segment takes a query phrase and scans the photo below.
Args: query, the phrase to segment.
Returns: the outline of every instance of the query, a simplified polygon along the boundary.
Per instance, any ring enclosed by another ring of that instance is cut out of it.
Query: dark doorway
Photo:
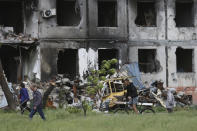
[[[57,0],[57,24],[60,26],[78,26],[80,22],[81,18],[80,17],[80,11],[78,6],[76,0]]]
[[[193,57],[193,49],[189,49],[177,48],[176,53],[177,70],[177,72],[192,72],[193,70],[193,61],[192,63]]]
[[[23,22],[22,17],[23,19],[22,6],[22,2],[14,1],[0,1],[0,25],[4,26],[5,27],[13,27],[13,31],[18,34],[18,33],[22,33],[23,31]]]
[[[63,74],[72,79],[74,79],[76,76],[78,72],[77,67],[78,69],[78,50],[76,49],[66,49],[59,51],[57,65],[58,70],[58,74]]]
[[[156,26],[156,17],[155,2],[153,1],[147,2],[143,2],[139,1],[141,2],[137,2],[137,16],[135,22],[136,25],[138,26],[151,27]]]
[[[117,27],[117,1],[98,1],[98,27]]]
[[[115,58],[115,59],[119,60],[119,53],[117,49],[99,49],[98,52],[98,58],[99,70],[101,67],[103,59],[104,60],[110,60]],[[118,64],[113,67],[114,68],[118,69],[116,68],[118,68]]]
[[[182,2],[178,1],[176,3],[176,16],[175,20],[177,28],[178,27],[193,27],[194,25],[194,3],[190,0],[186,2]]]

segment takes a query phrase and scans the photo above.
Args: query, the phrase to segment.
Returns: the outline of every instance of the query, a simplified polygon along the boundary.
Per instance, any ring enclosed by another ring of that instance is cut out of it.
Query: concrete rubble
[[[146,102],[154,103],[158,105],[160,105],[164,107],[166,107],[165,104],[165,102],[167,98],[167,91],[164,87],[163,89],[163,82],[158,81],[154,81],[156,82],[153,82],[150,88],[148,89],[143,90],[139,92],[139,101]],[[188,106],[192,105],[192,100],[190,99],[189,98],[184,92],[176,92],[176,89],[174,88],[170,88],[170,90],[174,90],[175,91],[174,95],[176,103],[175,107],[176,106],[182,106],[180,107]]]
[[[32,92],[29,87],[33,84],[37,84],[39,87],[38,91],[39,90],[43,95],[43,101],[46,92],[51,86],[53,87],[49,94],[47,96],[47,100],[45,104],[46,107],[54,109],[59,108],[64,108],[73,107],[80,108],[82,107],[82,103],[85,99],[87,101],[94,111],[106,111],[110,110],[110,102],[114,103],[121,102],[126,102],[125,95],[125,93],[121,95],[116,95],[117,100],[113,101],[112,101],[111,97],[110,99],[105,99],[105,94],[104,94],[100,97],[98,97],[90,98],[86,91],[87,83],[82,81],[78,78],[71,80],[70,79],[65,77],[65,75],[58,75],[53,78],[53,82],[49,81],[50,82],[42,82],[37,79],[37,81],[33,81],[27,80],[23,82],[25,84],[31,99],[32,99]],[[139,103],[151,103],[155,106],[162,106],[166,109],[166,104],[165,104],[167,92],[165,88],[163,86],[163,82],[161,81],[154,81],[149,88],[140,89],[140,91],[138,88],[139,99]],[[183,92],[179,92],[174,94],[175,100],[176,100],[176,104],[175,106],[185,107],[186,106],[190,106],[192,103],[190,98]],[[13,94],[13,97],[15,97],[19,107],[19,100],[16,98],[19,94],[20,86],[15,84],[13,86],[12,83],[8,83],[10,90]],[[123,84],[120,80],[124,79],[120,77],[119,80],[116,76],[117,74],[108,79],[112,80],[111,84],[114,85],[114,89],[118,91],[121,85],[122,86],[124,85]],[[5,97],[2,91],[1,90],[0,108],[5,107],[7,106],[7,102]],[[105,93],[105,90],[109,90],[109,86],[105,87],[106,83],[104,83],[104,88],[102,89]],[[121,91],[124,91],[124,87],[123,90]],[[172,90],[175,89],[171,88]],[[112,93],[113,95],[113,90]]]
[[[38,39],[36,38],[31,37],[31,35],[25,35],[21,33],[18,34],[14,33],[13,27],[6,27],[0,26],[0,42],[3,43],[28,43],[33,42],[31,43],[38,41]]]
[[[150,87],[139,90],[138,88],[138,104],[151,104],[151,106],[155,106],[156,107],[161,106],[165,108],[166,108],[167,91],[164,87],[163,89],[163,82],[158,81],[154,81]],[[126,102],[125,95],[126,94],[117,94],[117,93],[112,91],[112,94],[110,93],[109,92],[109,97],[107,100],[105,97],[106,97],[104,94],[104,98],[102,101],[101,106],[100,108],[103,110],[114,110],[114,108],[118,108],[116,106],[116,104],[120,104]],[[183,92],[175,92],[177,91],[173,88],[170,88],[170,90],[174,90],[174,95],[176,103],[175,103],[174,107],[188,107],[192,105],[192,100]],[[110,83],[116,87],[117,91],[121,83],[122,86],[122,84],[121,82],[113,81],[114,82]],[[114,98],[112,97],[110,97],[111,95],[113,96],[113,94],[115,95]],[[109,90],[107,86],[106,92],[108,90]],[[115,97],[117,99],[114,99]]]

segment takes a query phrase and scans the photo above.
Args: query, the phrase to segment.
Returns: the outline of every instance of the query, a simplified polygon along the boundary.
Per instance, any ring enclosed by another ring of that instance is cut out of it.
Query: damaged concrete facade
[[[40,30],[39,35],[40,36],[41,58],[42,63],[41,66],[41,79],[45,80],[58,73],[58,68],[57,62],[59,58],[58,55],[60,51],[67,49],[73,50],[77,50],[77,57],[74,63],[73,60],[73,66],[70,66],[70,70],[74,70],[71,68],[77,68],[75,72],[76,75],[80,75],[82,77],[88,68],[99,68],[99,50],[106,49],[117,49],[118,53],[115,57],[120,59],[120,65],[123,61],[125,63],[127,55],[127,30],[127,9],[121,7],[126,5],[127,0],[113,1],[81,0],[64,0],[60,0],[63,4],[58,8],[62,8],[68,4],[72,6],[72,2],[78,3],[79,12],[75,12],[80,14],[80,21],[78,25],[65,26],[70,24],[65,22],[66,25],[58,25],[57,20],[58,22],[61,16],[57,12],[56,16],[47,19],[43,18],[39,19],[43,22],[40,22],[39,27]],[[112,23],[112,28],[108,19],[100,22],[100,26],[98,21],[105,15],[101,14],[99,19],[98,15],[100,13],[98,8],[105,10],[112,9],[111,14],[115,13],[113,19],[117,21],[117,22]],[[53,0],[41,0],[39,4],[40,6],[40,10],[45,10],[54,9],[58,10],[57,1]],[[65,60],[67,60],[67,63],[71,62],[65,55]],[[76,4],[72,7],[76,8]],[[113,6],[110,6],[112,2]],[[102,2],[98,5],[98,4],[99,2]],[[111,55],[109,51],[109,55]]]
[[[44,81],[48,80],[53,76],[59,73],[65,73],[78,75],[82,78],[85,71],[89,68],[99,68],[99,60],[103,59],[104,55],[100,55],[99,52],[105,53],[107,58],[114,57],[119,60],[119,67],[125,63],[138,62],[141,68],[142,80],[147,87],[155,80],[164,80],[164,87],[174,87],[178,90],[183,90],[187,88],[186,92],[193,97],[193,104],[197,104],[197,67],[197,45],[197,10],[197,2],[190,0],[22,0],[23,10],[23,32],[39,39],[39,46],[31,50],[28,56],[24,55],[23,74],[31,77],[36,72],[36,77]],[[182,4],[186,4],[186,13],[180,12],[182,8]],[[61,69],[64,67],[69,69],[67,70]],[[19,0],[8,0],[11,2]],[[64,8],[69,6],[69,10]],[[182,14],[182,20],[181,18],[179,14]],[[186,65],[183,63],[191,63]],[[185,19],[189,21],[188,24]],[[104,52],[109,52],[108,54]]]
[[[38,35],[38,22],[38,18],[32,10],[33,6],[31,8],[31,1],[25,0],[24,1],[18,0],[0,0],[0,48],[0,56],[3,68],[7,78],[8,82],[16,83],[22,80],[22,76],[27,74],[32,76],[33,74],[33,70],[35,71],[37,64],[36,63],[37,59],[35,59],[32,56],[32,54],[37,55],[37,52],[35,52],[36,48]],[[34,59],[28,59],[32,57]],[[39,71],[37,70],[36,70],[37,73]]]

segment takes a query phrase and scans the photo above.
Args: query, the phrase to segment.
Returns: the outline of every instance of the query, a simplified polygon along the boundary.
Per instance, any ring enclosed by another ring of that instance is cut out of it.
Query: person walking
[[[128,100],[128,104],[131,105],[132,105],[132,107],[136,114],[138,114],[138,111],[136,106],[138,101],[138,96],[136,87],[133,85],[134,84],[130,82],[129,79],[124,79],[126,80],[123,80],[124,85],[127,90],[126,99]]]
[[[32,119],[36,112],[38,112],[40,116],[43,120],[46,120],[44,113],[42,109],[42,97],[41,93],[37,90],[37,85],[31,85],[31,89],[33,92],[33,106],[31,112],[29,116],[30,119]]]
[[[26,90],[25,85],[26,84],[22,83],[19,85],[21,86],[20,93],[20,102],[21,114],[23,114],[25,110],[25,109],[29,111],[30,113],[31,111],[31,110],[27,105],[28,100],[29,102],[29,95],[27,89]]]
[[[172,89],[169,89],[168,87],[167,92],[167,97],[166,106],[168,113],[172,113],[173,111],[173,110],[175,103],[174,97],[173,93],[176,92]]]

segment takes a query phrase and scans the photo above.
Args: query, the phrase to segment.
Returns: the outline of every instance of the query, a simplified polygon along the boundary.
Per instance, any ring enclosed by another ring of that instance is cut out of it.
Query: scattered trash
[[[25,35],[21,33],[17,34],[14,33],[13,27],[4,27],[0,25],[0,41],[3,41],[0,43],[32,43],[38,41],[38,39],[36,38],[31,37],[31,35]]]
[[[41,93],[43,94],[44,104],[47,108],[57,109],[58,108],[69,108],[71,112],[76,112],[78,108],[83,109],[85,117],[87,111],[89,107],[96,112],[107,112],[114,109],[118,108],[121,103],[125,105],[126,101],[125,95],[127,91],[124,87],[122,81],[127,78],[132,80],[138,88],[138,98],[139,96],[138,104],[149,107],[152,106],[162,106],[166,108],[167,90],[163,86],[163,81],[161,80],[155,81],[151,84],[149,88],[145,88],[141,80],[137,64],[124,66],[124,69],[119,70],[119,72],[114,75],[108,76],[107,75],[105,80],[99,80],[98,85],[102,84],[102,88],[98,89],[99,93],[94,96],[88,94],[87,90],[90,84],[87,83],[87,81],[81,81],[78,76],[72,80],[65,75],[58,75],[54,77],[52,81],[46,82],[42,82],[39,80],[33,80],[31,81],[27,79],[23,82],[28,90],[32,84],[37,84]],[[172,88],[168,90],[170,90],[174,93],[174,97],[177,105],[182,107],[186,106],[191,105],[191,100],[184,92],[180,92],[176,93],[176,89]],[[13,93],[13,97],[17,95],[20,89],[19,85],[9,83],[9,90]],[[7,102],[2,92],[0,92],[0,108],[7,106]],[[31,92],[28,93],[31,95]]]

